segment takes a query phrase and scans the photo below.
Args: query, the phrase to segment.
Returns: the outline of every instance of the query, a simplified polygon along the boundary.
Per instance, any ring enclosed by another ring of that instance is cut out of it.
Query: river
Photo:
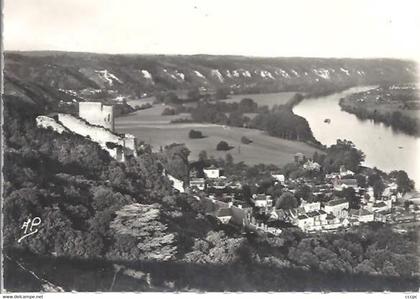
[[[315,138],[323,144],[328,145],[334,144],[337,139],[346,139],[352,141],[356,147],[362,150],[366,156],[364,165],[371,167],[375,167],[388,172],[394,170],[403,170],[407,172],[410,178],[416,182],[416,189],[420,189],[420,138],[408,135],[401,132],[397,132],[381,123],[375,123],[370,120],[360,120],[354,115],[341,110],[339,103],[340,98],[344,97],[352,93],[364,91],[374,87],[355,87],[344,91],[327,96],[311,99],[306,99],[293,108],[294,113],[307,119]],[[331,119],[330,123],[323,122],[326,118]]]

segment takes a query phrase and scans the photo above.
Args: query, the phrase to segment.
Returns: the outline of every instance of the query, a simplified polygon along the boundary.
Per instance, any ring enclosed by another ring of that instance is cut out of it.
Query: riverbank
[[[370,119],[376,122],[380,122],[398,131],[414,136],[420,137],[420,99],[418,96],[419,89],[409,85],[395,85],[386,87],[379,87],[369,91],[353,94],[339,100],[339,104],[342,109],[347,112],[355,115],[362,120]]]

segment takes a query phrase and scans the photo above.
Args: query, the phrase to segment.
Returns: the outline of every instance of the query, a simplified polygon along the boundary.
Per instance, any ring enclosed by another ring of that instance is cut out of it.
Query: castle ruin
[[[108,106],[98,102],[79,102],[79,117],[74,116],[69,114],[59,113],[52,116],[38,116],[36,120],[38,127],[48,128],[52,129],[60,134],[65,131],[74,133],[90,139],[98,144],[109,153],[111,157],[119,161],[125,161],[127,156],[137,156],[136,145],[136,140],[134,136],[130,134],[119,134],[114,131],[114,119],[113,106]]]
[[[79,117],[94,125],[101,126],[114,132],[115,127],[114,126],[114,110],[112,105],[105,105],[100,102],[79,102]]]

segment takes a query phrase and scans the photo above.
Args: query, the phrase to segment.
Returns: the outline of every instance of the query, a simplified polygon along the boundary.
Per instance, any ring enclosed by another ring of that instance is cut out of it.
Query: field
[[[164,105],[156,105],[152,108],[135,112],[129,115],[117,118],[115,122],[117,131],[135,135],[138,139],[150,143],[155,151],[159,150],[160,146],[164,146],[173,143],[184,143],[191,151],[190,159],[195,160],[201,150],[206,150],[209,156],[220,157],[224,157],[227,153],[231,154],[236,162],[243,161],[250,165],[261,163],[270,164],[274,164],[280,166],[292,161],[295,153],[300,152],[310,157],[316,149],[302,142],[291,141],[269,136],[260,130],[232,127],[210,124],[189,123],[179,124],[171,124],[170,121],[175,118],[188,117],[188,114],[171,116],[161,116],[161,113],[165,107]],[[216,145],[220,140],[225,140],[234,148],[229,151],[216,151]],[[192,128],[199,130],[207,137],[200,139],[190,139],[187,134]],[[240,140],[243,135],[254,141],[248,145],[242,144]]]

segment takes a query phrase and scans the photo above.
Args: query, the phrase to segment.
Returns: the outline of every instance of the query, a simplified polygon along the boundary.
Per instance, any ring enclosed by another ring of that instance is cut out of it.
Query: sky
[[[226,0],[43,0],[4,0],[4,45],[6,50],[52,50],[111,53],[166,54],[221,54],[276,57],[285,56],[330,57],[388,57],[420,60],[420,0]]]

